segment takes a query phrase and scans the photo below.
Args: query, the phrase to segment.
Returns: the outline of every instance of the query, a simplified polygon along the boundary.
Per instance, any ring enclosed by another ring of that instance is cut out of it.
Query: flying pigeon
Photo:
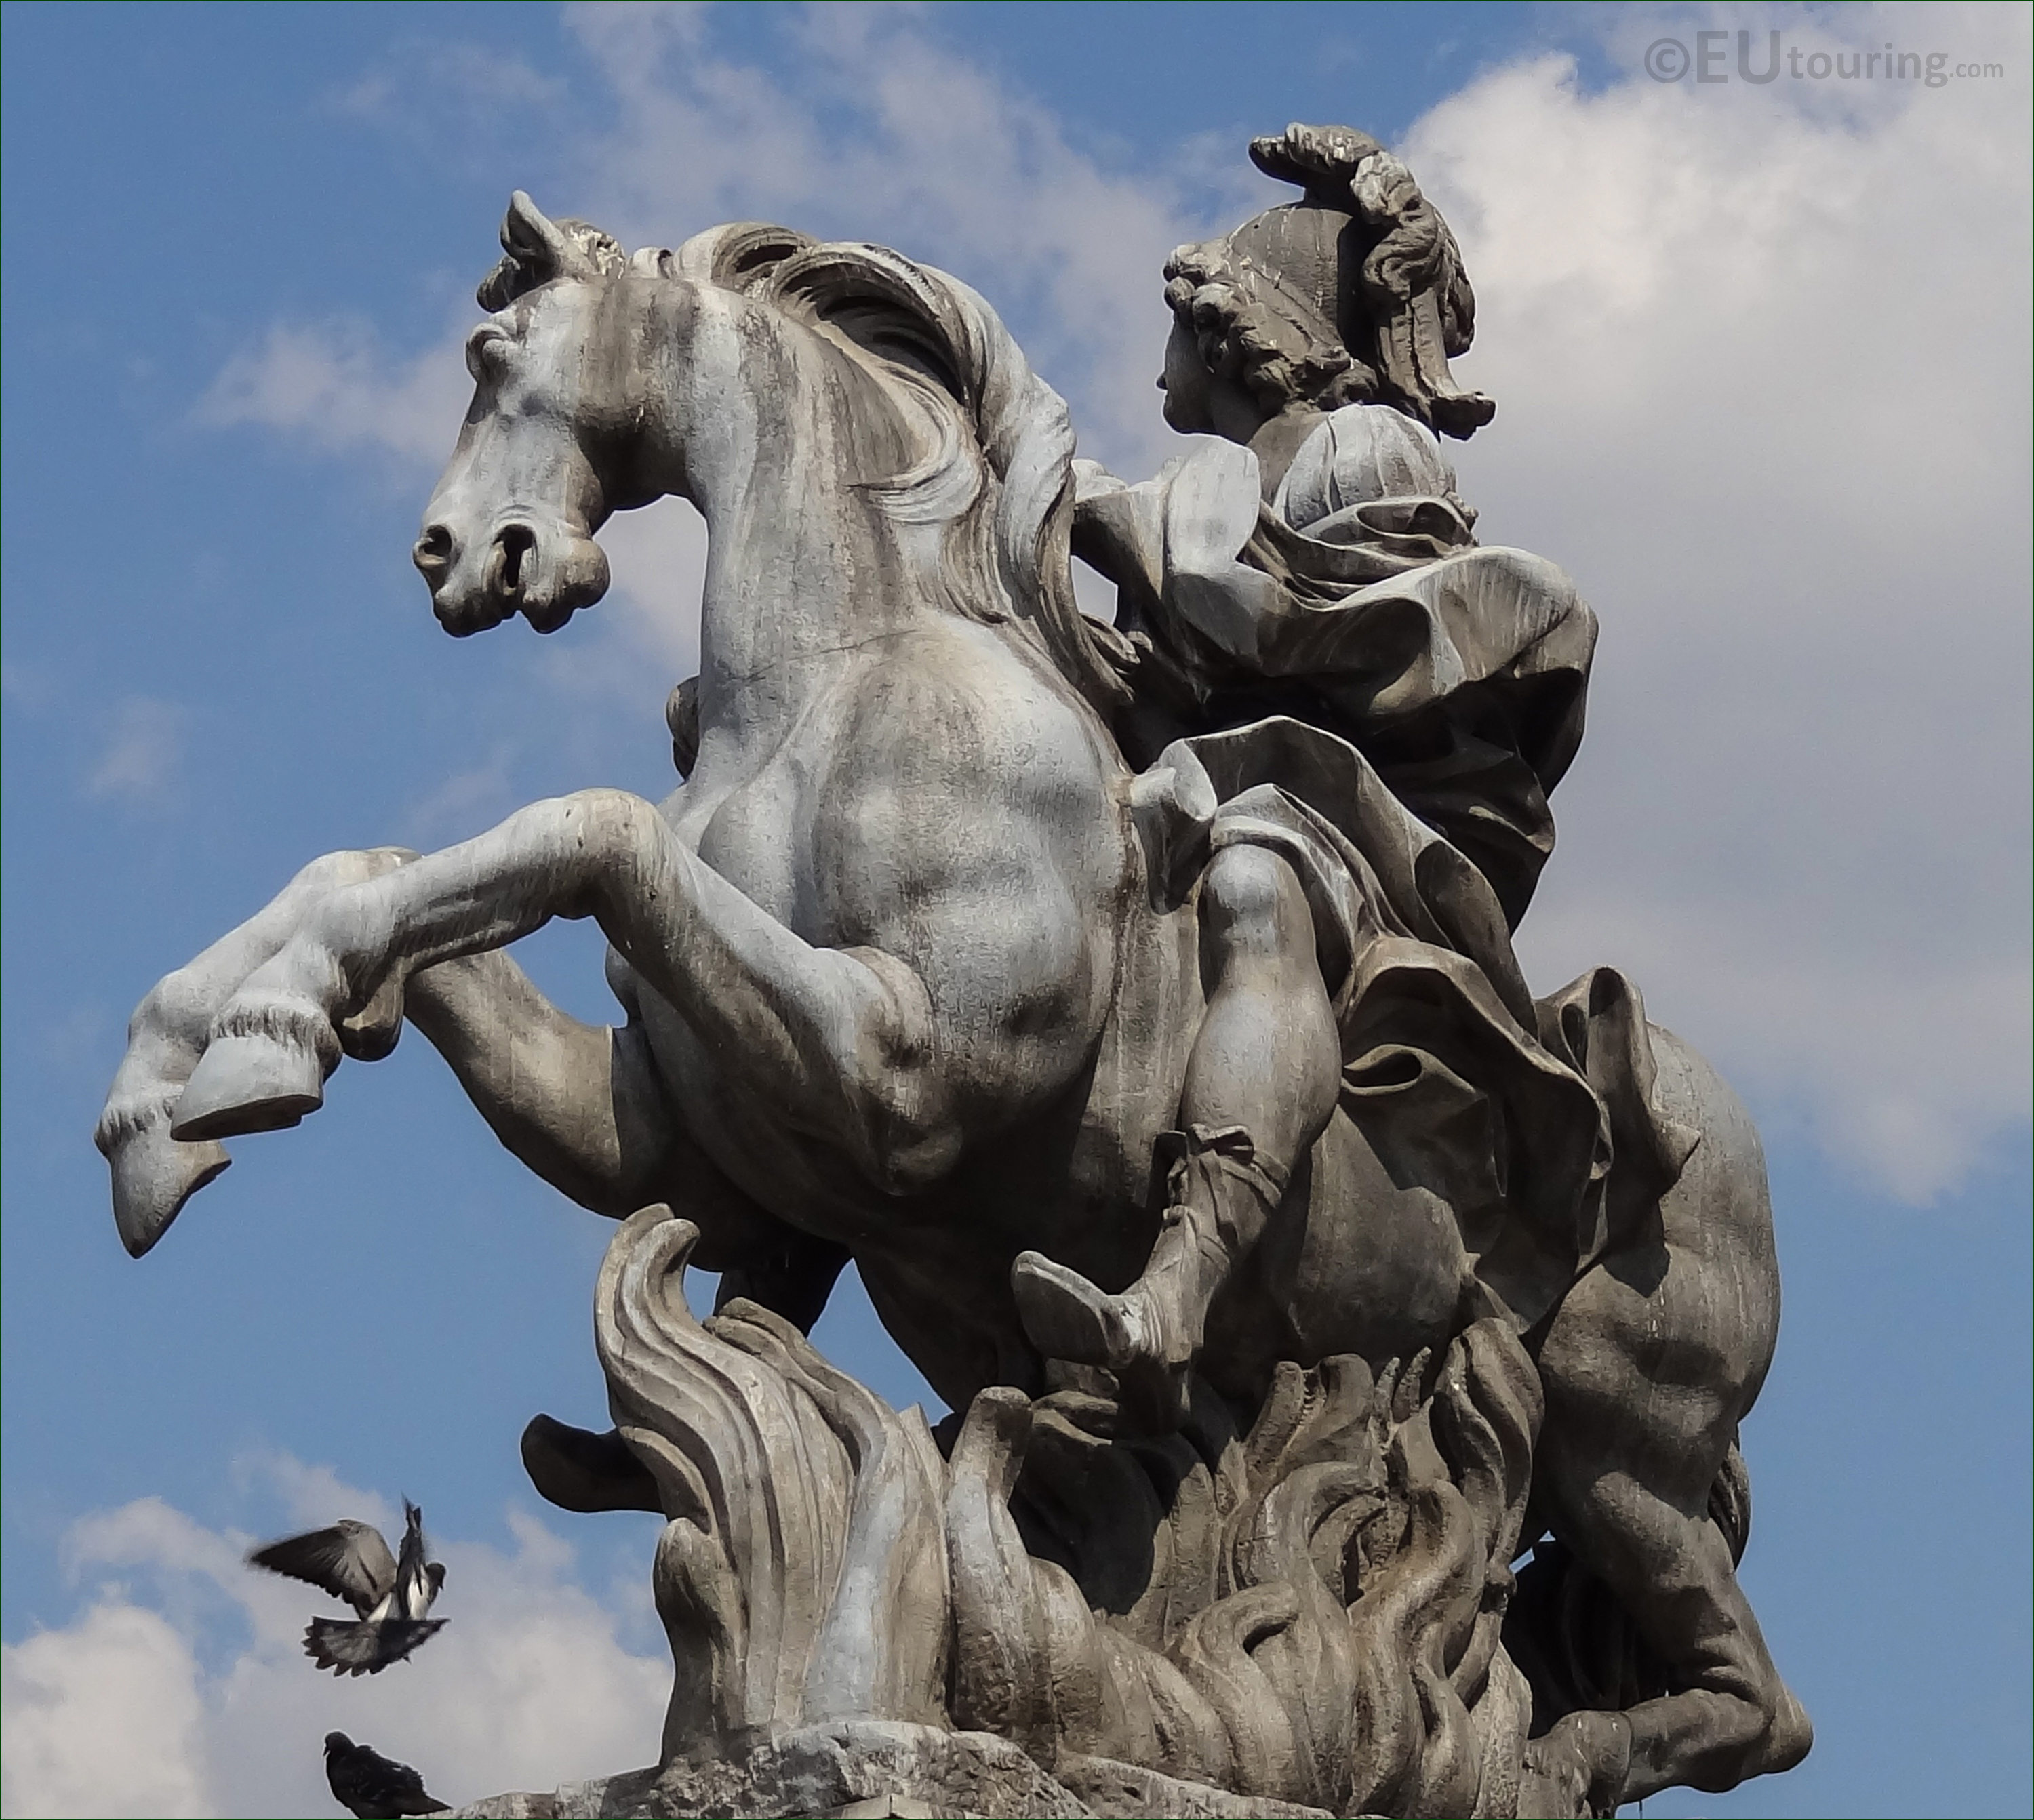
[[[416,1769],[385,1758],[365,1744],[355,1743],[341,1732],[328,1732],[324,1743],[328,1784],[334,1796],[359,1820],[403,1820],[403,1817],[449,1812],[448,1806],[429,1796]]]
[[[366,1523],[345,1519],[332,1527],[276,1541],[250,1554],[250,1563],[310,1583],[354,1606],[358,1621],[314,1619],[306,1632],[305,1650],[320,1668],[355,1676],[375,1672],[408,1656],[445,1622],[426,1617],[445,1576],[442,1565],[426,1561],[421,1511],[405,1499],[406,1528],[398,1561],[378,1531]]]

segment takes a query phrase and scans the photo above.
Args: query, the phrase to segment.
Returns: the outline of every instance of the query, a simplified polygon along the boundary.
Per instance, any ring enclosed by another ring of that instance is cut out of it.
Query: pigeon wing
[[[387,1758],[377,1752],[373,1754],[372,1766],[387,1787],[396,1792],[422,1795],[424,1787],[420,1773],[412,1767]]]
[[[426,1577],[426,1549],[420,1508],[404,1500],[406,1528],[400,1545],[394,1583],[397,1595],[397,1612],[405,1618],[421,1617],[427,1609],[436,1591]]]
[[[396,1564],[382,1536],[373,1526],[347,1519],[329,1528],[283,1539],[251,1552],[250,1563],[310,1583],[348,1603],[363,1617],[382,1601],[395,1586]]]

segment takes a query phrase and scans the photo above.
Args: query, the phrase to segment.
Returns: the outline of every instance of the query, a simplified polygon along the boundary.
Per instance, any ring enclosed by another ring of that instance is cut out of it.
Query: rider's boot
[[[1120,1294],[1105,1293],[1079,1274],[1034,1252],[1023,1253],[1013,1264],[1011,1280],[1020,1316],[1031,1340],[1045,1356],[1107,1369],[1117,1378],[1124,1414],[1148,1432],[1171,1432],[1186,1421],[1190,1401],[1189,1372],[1200,1350],[1208,1309],[1239,1259],[1253,1246],[1285,1193],[1285,1174],[1257,1153],[1245,1128],[1194,1126],[1160,1140],[1180,1150],[1168,1178],[1169,1203],[1150,1256],[1142,1275]]]

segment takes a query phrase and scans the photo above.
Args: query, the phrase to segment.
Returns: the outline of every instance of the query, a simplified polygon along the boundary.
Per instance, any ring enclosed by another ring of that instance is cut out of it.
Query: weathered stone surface
[[[711,540],[697,676],[673,691],[667,719],[684,785],[661,804],[601,789],[535,804],[454,849],[330,855],[143,1002],[99,1125],[122,1237],[138,1256],[227,1159],[220,1140],[307,1117],[343,1058],[373,1061],[415,1023],[508,1146],[566,1195],[625,1222],[602,1272],[595,1329],[615,1429],[532,1422],[524,1451],[537,1486],[565,1508],[660,1511],[653,1583],[677,1668],[654,1788],[629,1777],[545,1797],[558,1813],[674,1800],[745,1814],[905,1802],[987,1814],[1241,1799],[1221,1812],[1601,1813],[1682,1780],[1713,1788],[1799,1761],[1810,1738],[1736,1580],[1750,1513],[1738,1432],[1773,1355],[1779,1291],[1762,1152],[1730,1089],[1607,968],[1536,998],[1512,945],[1554,844],[1550,800],[1580,742],[1597,621],[1567,576],[1526,551],[1480,546],[1440,439],[1478,431],[1495,406],[1455,382],[1475,304],[1454,238],[1402,161],[1353,129],[1293,125],[1250,152],[1302,196],[1168,262],[1165,414],[1190,440],[1155,478],[1131,485],[1075,458],[1071,420],[981,297],[898,253],[749,222],[640,252],[514,195],[467,352],[475,399],[413,552],[440,621],[463,635],[519,616],[548,633],[603,595],[606,515],[673,492],[700,508]],[[831,1368],[802,1339],[851,1256],[887,1326],[957,1414],[939,1437]],[[501,950],[560,915],[599,923],[624,1021],[596,1031],[551,1006]],[[1116,585],[1113,625],[1078,610],[1075,554]],[[687,1257],[721,1275],[721,1309],[695,1322],[681,1292]]]
[[[779,1816],[981,1817],[981,1820],[1045,1820],[1059,1816],[1163,1816],[1183,1820],[1313,1820],[1323,1810],[1245,1797],[1101,1758],[1071,1755],[1049,1776],[1010,1742],[986,1733],[951,1732],[904,1724],[857,1721],[806,1728],[756,1750],[741,1765],[724,1762],[635,1771],[603,1781],[567,1784],[552,1792],[504,1794],[459,1810],[452,1820],[675,1820],[712,1815],[733,1820],[774,1820]]]
[[[1129,1820],[1144,1815],[1164,1815],[1170,1820],[1275,1820],[1275,1816],[1308,1820],[1327,1811],[1257,1797],[1240,1796],[1207,1784],[1188,1781],[1105,1758],[1068,1754],[1055,1766],[1055,1777],[1093,1814]]]

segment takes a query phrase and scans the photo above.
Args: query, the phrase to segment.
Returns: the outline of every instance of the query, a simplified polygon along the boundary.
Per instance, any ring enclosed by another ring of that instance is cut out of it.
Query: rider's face
[[[1202,359],[1193,332],[1176,316],[1165,352],[1164,371],[1158,382],[1165,395],[1163,414],[1170,428],[1186,434],[1213,433],[1247,445],[1263,424],[1267,415],[1244,386],[1211,373]]]
[[[1212,379],[1201,358],[1192,331],[1176,316],[1165,353],[1164,369],[1158,382],[1165,395],[1162,414],[1170,428],[1184,433],[1207,433],[1214,430],[1208,399]]]

